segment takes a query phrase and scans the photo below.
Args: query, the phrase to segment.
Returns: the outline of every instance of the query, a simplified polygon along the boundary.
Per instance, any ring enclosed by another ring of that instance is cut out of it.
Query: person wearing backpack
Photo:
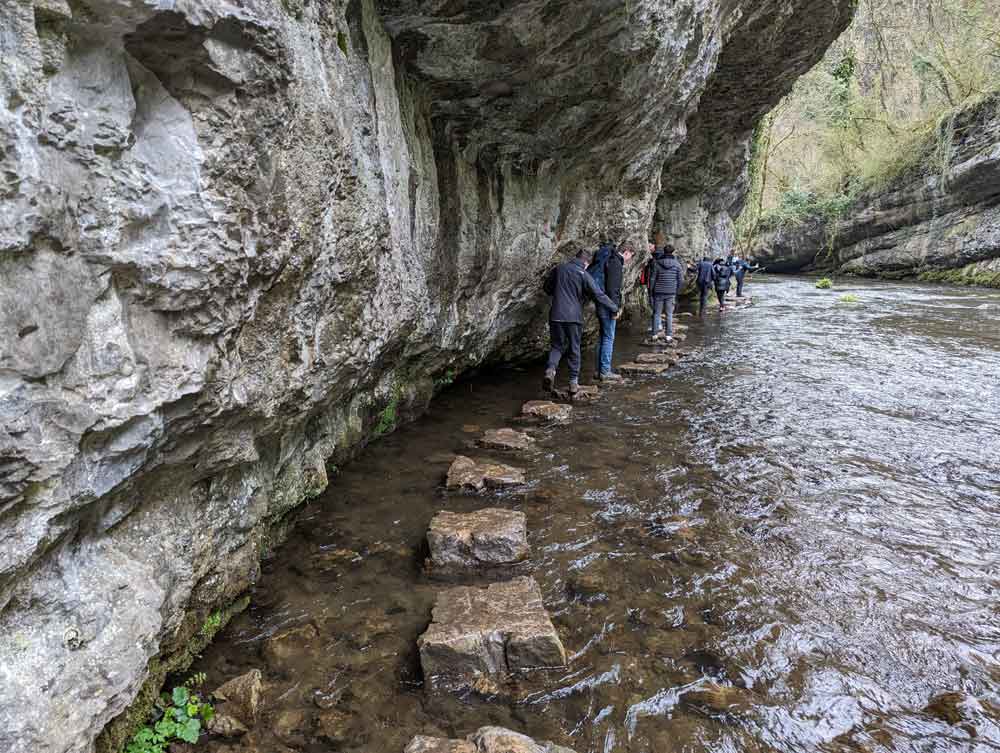
[[[587,269],[591,256],[590,250],[581,248],[573,259],[554,268],[549,274],[544,284],[544,291],[553,298],[549,316],[551,347],[543,382],[543,389],[551,392],[559,364],[564,356],[568,359],[570,376],[569,391],[572,397],[579,389],[579,377],[581,366],[581,343],[583,319],[583,304],[586,297],[592,298],[609,310],[615,319],[619,314],[619,306],[600,290]]]
[[[717,258],[714,263],[713,268],[713,272],[715,276],[714,283],[717,297],[719,301],[719,309],[721,313],[725,308],[725,297],[731,283],[730,279],[733,275],[733,270],[732,266],[721,258]]]
[[[696,269],[697,276],[696,280],[699,291],[699,315],[702,315],[708,299],[709,293],[715,278],[715,276],[712,262],[705,256],[698,262]]]
[[[661,337],[661,313],[666,311],[666,338],[673,338],[673,314],[676,298],[683,286],[683,270],[675,256],[673,245],[664,245],[662,252],[654,255],[654,260],[647,287],[653,304],[653,312],[651,325],[652,335],[655,339]]]
[[[622,242],[615,251],[609,246],[602,246],[588,269],[596,284],[619,309],[621,308],[624,265],[634,256],[630,243]],[[612,310],[597,302],[596,307],[600,330],[596,358],[596,379],[602,381],[620,380],[620,376],[612,371],[611,365],[616,329],[617,317]]]

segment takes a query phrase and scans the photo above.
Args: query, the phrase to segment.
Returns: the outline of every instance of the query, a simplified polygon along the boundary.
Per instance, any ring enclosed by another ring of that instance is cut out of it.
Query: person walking
[[[609,310],[614,319],[618,318],[619,306],[600,290],[586,268],[592,256],[588,250],[580,249],[575,258],[554,268],[549,274],[544,284],[544,291],[553,298],[549,316],[551,347],[542,387],[551,392],[559,364],[563,357],[567,357],[570,374],[569,391],[571,396],[578,392],[581,364],[581,344],[583,317],[583,305],[585,298],[590,297]]]
[[[737,285],[736,298],[743,298],[742,290],[743,292],[744,277],[753,267],[740,257],[735,257],[732,265],[734,270],[733,275],[735,277]]]
[[[659,254],[655,255],[648,285],[653,307],[651,327],[653,338],[661,337],[661,313],[666,312],[666,336],[669,340],[673,335],[673,315],[676,298],[683,286],[683,269],[674,254],[674,248],[667,243]]]
[[[622,304],[622,291],[624,266],[633,258],[633,249],[629,243],[623,242],[610,254],[601,266],[598,259],[588,268],[598,286],[620,310]],[[596,359],[596,378],[601,381],[621,380],[621,376],[612,371],[612,359],[616,328],[617,318],[610,309],[597,302],[596,307],[600,330]]]
[[[703,314],[707,301],[715,276],[712,262],[705,256],[699,261],[695,270],[697,275],[696,281],[699,291],[699,315]]]
[[[725,308],[725,296],[730,287],[733,270],[732,266],[721,258],[717,258],[714,263],[713,267],[715,291],[719,302],[719,311],[722,312]]]

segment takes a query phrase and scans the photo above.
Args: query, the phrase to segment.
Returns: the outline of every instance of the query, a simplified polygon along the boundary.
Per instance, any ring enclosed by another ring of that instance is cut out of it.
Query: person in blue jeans
[[[655,255],[648,283],[648,289],[652,300],[653,310],[651,329],[654,338],[661,338],[661,315],[666,312],[666,338],[673,338],[673,314],[676,297],[683,287],[683,270],[675,255],[674,248],[668,243],[661,252]]]
[[[596,308],[600,331],[596,355],[597,371],[597,380],[610,381],[621,379],[620,375],[612,371],[612,360],[617,320],[615,312],[598,302]],[[620,310],[622,302],[623,272],[625,266],[632,258],[634,253],[630,244],[624,241],[608,258],[604,268],[604,281],[603,288],[606,295]]]

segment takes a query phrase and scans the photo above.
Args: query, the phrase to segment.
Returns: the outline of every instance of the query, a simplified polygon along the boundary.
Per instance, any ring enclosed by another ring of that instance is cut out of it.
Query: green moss
[[[250,600],[247,595],[225,608],[219,610],[203,620],[194,613],[189,613],[180,631],[181,635],[191,634],[190,638],[179,648],[152,659],[147,668],[147,678],[132,704],[105,728],[95,744],[95,753],[120,753],[127,742],[145,725],[151,714],[167,677],[187,669],[198,655],[233,616],[246,608]]]
[[[960,268],[956,269],[927,271],[919,274],[918,279],[922,281],[947,283],[961,285],[1000,288],[1000,272],[983,272],[967,268]]]
[[[829,289],[833,288],[833,282],[830,278],[824,277],[816,281],[815,286],[818,289]]]
[[[340,49],[345,56],[349,55],[348,54],[347,35],[342,31],[337,31],[337,44]]]

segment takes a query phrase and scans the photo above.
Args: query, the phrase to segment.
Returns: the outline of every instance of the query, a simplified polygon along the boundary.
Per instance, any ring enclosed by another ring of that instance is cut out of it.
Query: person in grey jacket
[[[662,312],[666,311],[666,338],[673,338],[673,314],[676,298],[683,286],[683,269],[674,254],[674,248],[669,244],[664,246],[663,251],[654,256],[654,260],[647,284],[653,308],[653,312],[651,330],[654,337],[660,337]]]
[[[710,290],[715,279],[715,275],[712,262],[707,257],[703,257],[697,266],[697,285],[699,289],[699,315],[703,314],[706,305]]]
[[[583,318],[583,304],[588,297],[609,310],[615,320],[619,316],[619,305],[602,292],[586,269],[591,257],[590,250],[581,249],[574,259],[558,266],[551,271],[544,285],[544,291],[553,298],[549,316],[551,347],[542,387],[547,391],[552,389],[559,364],[563,357],[567,357],[570,374],[569,390],[571,395],[578,391],[581,365],[581,345]]]

